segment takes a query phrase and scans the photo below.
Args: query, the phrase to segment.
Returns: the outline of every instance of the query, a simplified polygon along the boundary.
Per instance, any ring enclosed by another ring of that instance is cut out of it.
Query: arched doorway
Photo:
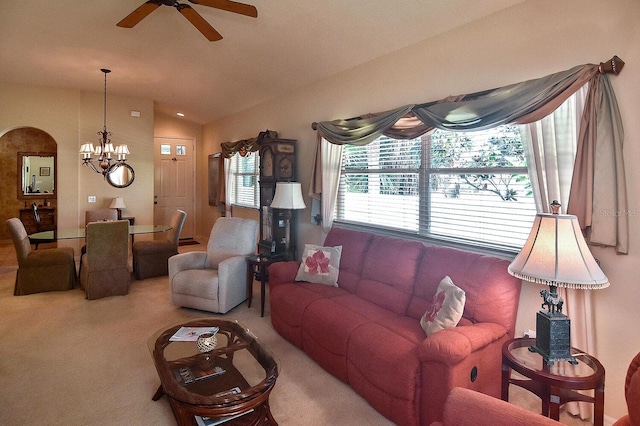
[[[46,197],[46,194],[34,196],[32,201],[18,199],[18,189],[20,185],[18,181],[21,177],[18,172],[18,152],[29,152],[36,153],[40,152],[57,153],[57,143],[47,132],[33,127],[22,127],[6,131],[0,138],[0,162],[2,166],[2,177],[0,181],[0,198],[6,202],[0,204],[0,239],[2,240],[11,238],[3,223],[8,219],[14,217],[20,217],[20,210],[25,208],[33,202],[42,203]],[[53,182],[58,181],[55,168],[47,172],[53,176]],[[49,198],[53,208],[56,204],[55,199]],[[40,175],[40,169],[35,174]]]

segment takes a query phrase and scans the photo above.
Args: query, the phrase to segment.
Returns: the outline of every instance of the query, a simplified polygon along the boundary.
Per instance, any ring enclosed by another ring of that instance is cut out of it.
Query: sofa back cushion
[[[439,283],[445,276],[449,276],[456,285],[465,291],[466,297],[463,317],[472,322],[492,322],[504,326],[510,336],[514,335],[521,281],[507,273],[507,268],[510,262],[506,260],[494,257],[441,246],[426,246],[424,252],[416,278],[414,295],[410,303],[406,314],[419,320],[425,312],[436,291]]]
[[[362,298],[401,315],[405,314],[414,291],[414,284],[420,261],[425,246],[421,242],[376,235],[371,242],[365,258],[360,282],[357,287],[356,294]]]
[[[332,228],[325,239],[324,246],[342,246],[340,262],[340,269],[338,279],[338,286],[345,289],[351,293],[355,293],[356,287],[361,275],[364,262],[373,234],[369,233],[338,228]]]

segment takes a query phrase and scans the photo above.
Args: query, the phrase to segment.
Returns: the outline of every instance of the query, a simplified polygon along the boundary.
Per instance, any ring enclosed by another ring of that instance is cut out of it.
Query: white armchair
[[[246,257],[254,253],[257,241],[259,225],[256,221],[247,219],[223,217],[217,220],[212,229],[208,243],[206,252],[196,251],[183,253],[170,257],[168,262],[171,302],[175,305],[224,314],[247,299],[246,281],[247,273]]]

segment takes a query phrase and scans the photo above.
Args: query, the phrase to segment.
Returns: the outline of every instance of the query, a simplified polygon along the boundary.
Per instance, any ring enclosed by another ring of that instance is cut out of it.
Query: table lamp
[[[570,336],[570,319],[562,313],[563,300],[557,294],[557,287],[577,289],[599,289],[609,287],[609,282],[589,250],[575,215],[558,214],[560,205],[556,200],[551,203],[552,213],[537,214],[530,234],[521,251],[508,267],[508,273],[523,280],[549,286],[549,290],[540,290],[543,299],[542,308],[547,308],[536,313],[536,343],[530,350],[541,354],[546,364],[551,365],[556,361],[568,361],[573,364],[577,364],[577,360],[571,355]]]
[[[122,214],[121,210],[126,208],[126,206],[122,197],[115,197],[117,198],[113,198],[109,208],[116,209],[117,209],[117,216],[118,220],[122,220]]]
[[[298,182],[276,182],[276,188],[274,197],[270,207],[287,211],[285,217],[286,226],[285,235],[285,250],[289,252],[290,244],[290,228],[291,210],[306,209],[301,190],[301,184]]]

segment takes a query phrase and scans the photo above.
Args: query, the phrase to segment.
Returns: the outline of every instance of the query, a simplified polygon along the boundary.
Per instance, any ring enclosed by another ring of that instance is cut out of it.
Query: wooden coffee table
[[[224,423],[225,426],[250,425],[277,425],[270,411],[268,399],[278,375],[278,367],[274,358],[249,330],[238,322],[215,319],[201,319],[161,329],[149,338],[148,343],[161,383],[153,398],[154,402],[166,394],[178,425],[198,426],[195,416],[217,419],[238,416]],[[216,350],[206,353],[200,353],[196,347],[196,341],[174,342],[169,340],[181,326],[190,327],[219,327]],[[200,380],[182,386],[173,371],[182,367],[189,367],[206,369],[220,366],[225,372],[219,375]]]

